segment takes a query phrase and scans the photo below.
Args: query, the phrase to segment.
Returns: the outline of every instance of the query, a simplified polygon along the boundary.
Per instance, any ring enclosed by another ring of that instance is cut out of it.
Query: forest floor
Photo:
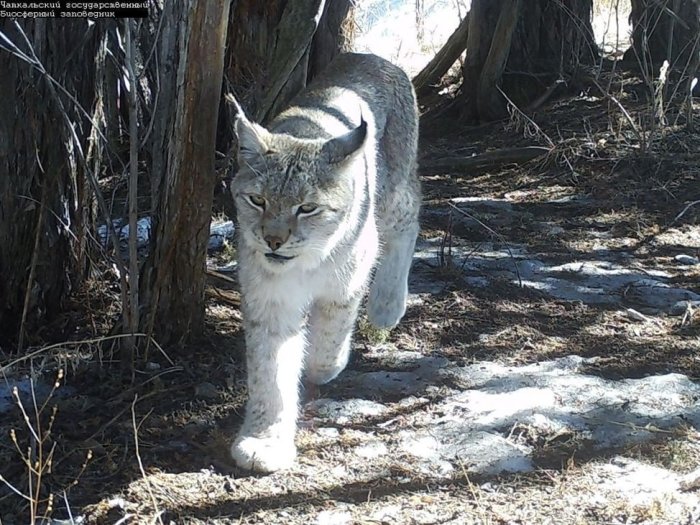
[[[44,441],[44,458],[52,451],[51,468],[37,484],[56,493],[54,523],[146,523],[287,524],[520,524],[697,523],[700,519],[700,493],[691,473],[700,467],[700,314],[700,187],[700,136],[669,125],[643,150],[626,120],[608,100],[584,93],[548,104],[528,121],[520,118],[475,128],[430,124],[421,146],[425,206],[411,281],[408,314],[392,333],[377,332],[360,319],[351,362],[339,379],[319,389],[307,389],[297,441],[300,458],[290,471],[256,476],[233,467],[228,457],[229,443],[240,421],[245,398],[244,351],[235,285],[218,278],[209,291],[206,341],[178,353],[152,348],[146,365],[126,387],[118,378],[107,340],[39,349],[32,364],[45,378],[34,386],[38,406],[22,378],[27,361],[5,368],[7,393],[0,390],[0,476],[28,494],[28,469],[21,457],[30,441],[28,423],[38,435],[53,424]],[[459,168],[462,159],[491,150],[555,144],[551,153],[533,161],[475,170]],[[29,514],[27,502],[0,482],[0,524],[27,523]],[[80,302],[94,313],[81,321],[86,331],[115,319],[108,295],[91,290]],[[639,123],[646,120],[644,99],[631,84],[619,100]],[[19,385],[27,420],[16,404],[1,404],[13,384]],[[57,367],[65,369],[61,387],[50,393]],[[13,428],[18,448],[7,437]],[[51,424],[52,405],[59,407]]]

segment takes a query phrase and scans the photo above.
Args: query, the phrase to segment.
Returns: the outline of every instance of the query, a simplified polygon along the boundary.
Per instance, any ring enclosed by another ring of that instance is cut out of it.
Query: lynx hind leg
[[[402,230],[386,232],[382,255],[371,286],[367,306],[367,311],[370,322],[378,328],[390,329],[397,325],[405,313],[408,290],[408,277],[412,262],[419,226],[416,218]]]
[[[332,380],[344,369],[347,364],[350,352],[351,338],[361,297],[354,297],[346,301],[341,302],[324,300],[317,300],[312,306],[309,317],[308,330],[308,345],[305,366],[305,375],[307,380],[316,385],[324,384]]]

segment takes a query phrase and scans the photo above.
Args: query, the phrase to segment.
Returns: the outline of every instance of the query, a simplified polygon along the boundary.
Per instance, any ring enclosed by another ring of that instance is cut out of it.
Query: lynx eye
[[[254,194],[248,195],[249,200],[252,205],[258,208],[264,209],[265,208],[266,200],[262,196]]]
[[[311,203],[304,203],[306,204],[298,205],[296,213],[298,215],[309,215],[319,210],[318,205]]]

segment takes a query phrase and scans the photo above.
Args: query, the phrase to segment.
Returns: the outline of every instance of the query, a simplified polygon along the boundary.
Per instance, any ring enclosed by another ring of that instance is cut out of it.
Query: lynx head
[[[247,249],[251,250],[262,266],[276,272],[285,271],[293,266],[314,267],[331,254],[335,246],[341,241],[351,222],[351,212],[358,197],[356,184],[364,184],[365,177],[356,177],[358,168],[364,172],[363,152],[367,135],[367,125],[364,119],[358,127],[340,136],[330,139],[301,139],[285,134],[274,133],[250,121],[239,111],[235,126],[239,144],[238,155],[239,170],[231,184],[236,206],[241,238]]]

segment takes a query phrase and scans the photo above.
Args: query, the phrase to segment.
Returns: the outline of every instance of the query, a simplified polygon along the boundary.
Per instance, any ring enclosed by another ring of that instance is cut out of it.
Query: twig
[[[17,495],[26,500],[31,502],[32,500],[18,489],[15,487],[7,480],[0,473],[0,482],[1,482],[6,485],[9,489]]]
[[[691,207],[700,204],[700,200],[697,200],[692,202],[685,206],[685,208],[673,219],[669,225],[669,227],[676,223]]]
[[[30,66],[34,68],[71,101],[75,107],[86,119],[92,123],[92,127],[104,142],[108,149],[111,149],[108,140],[102,132],[94,122],[91,116],[74,96],[47,71],[34,52],[31,43],[20,25],[19,25],[15,19],[14,23],[18,31],[22,35],[32,54],[32,58],[23,52],[0,30],[0,39],[9,45],[9,48],[0,44],[0,49],[4,50],[25,62]],[[122,169],[126,169],[119,156],[114,156],[121,164]]]
[[[474,216],[456,206],[453,202],[449,202],[448,205],[461,214],[475,221],[484,228],[491,233],[501,240],[504,244],[510,256],[513,261],[514,266],[516,275],[518,279],[519,287],[523,287],[522,281],[518,266],[517,261],[514,256],[506,239],[500,234]]]
[[[544,138],[548,145],[550,149],[554,149],[555,145],[548,135],[541,129],[539,125],[535,122],[521,110],[518,107],[505,93],[501,88],[497,86],[497,89],[506,100],[509,108],[516,112],[532,126],[536,130],[538,135]]]
[[[15,20],[15,26],[24,39],[31,54],[31,58],[24,53],[0,31],[0,38],[11,45],[12,49],[3,48],[19,58],[25,61],[40,72],[47,80],[47,87],[51,96],[60,110],[67,133],[73,140],[78,159],[85,173],[86,173],[101,212],[105,219],[108,231],[115,249],[115,259],[120,271],[120,279],[122,303],[126,304],[125,298],[126,290],[126,268],[119,251],[119,240],[113,227],[109,212],[100,189],[95,173],[89,167],[74,125],[71,120],[56,89],[57,88],[69,98],[76,107],[80,111],[92,122],[91,118],[75,98],[58,82],[49,74],[37,56],[29,39],[21,26]],[[98,129],[99,134],[108,145],[107,139]],[[92,127],[96,127],[94,121]]]
[[[601,85],[594,79],[590,79],[596,86],[599,90],[602,95],[616,105],[630,125],[633,131],[640,143],[640,145],[643,149],[645,146],[645,140],[641,132],[636,124],[630,115],[624,107],[615,96],[605,91]]]
[[[101,434],[109,427],[123,416],[125,412],[129,409],[129,405],[126,405],[113,416],[110,420],[105,423],[87,438],[82,441],[89,442]],[[177,390],[181,390],[181,385],[176,388],[172,388],[161,390],[153,390],[138,398],[143,401],[151,397],[171,391]],[[120,394],[117,398],[123,398]]]
[[[147,477],[140,455],[138,435],[138,429],[143,422],[147,418],[150,413],[146,414],[139,425],[137,425],[136,420],[135,408],[138,398],[138,394],[136,394],[131,405],[132,418],[132,422],[134,434],[135,452],[139,467],[141,473],[147,488],[158,522],[163,525],[161,517],[162,512],[158,508],[156,500],[152,490],[150,482]]]
[[[138,167],[138,123],[136,90],[138,81],[134,71],[133,43],[131,36],[131,20],[127,18],[125,22],[125,42],[126,64],[130,83],[128,95],[129,116],[130,154],[130,170],[128,190],[129,214],[129,236],[128,240],[129,254],[129,299],[128,310],[126,304],[123,305],[123,316],[125,327],[133,336],[125,340],[127,356],[122,355],[122,367],[128,364],[133,370],[133,361],[136,339],[133,335],[138,331],[139,321],[139,276],[137,242],[137,229]]]
[[[39,214],[36,226],[33,250],[31,260],[23,304],[18,340],[17,353],[21,354],[23,348],[26,325],[26,320],[28,312],[32,289],[37,267],[39,254],[39,249],[41,234],[43,230],[44,216],[44,212],[46,205],[46,197],[47,193],[46,189],[47,181],[43,179],[42,184],[42,193],[41,200],[39,204]],[[41,168],[41,163],[38,164]]]
[[[566,84],[565,80],[561,78],[558,78],[546,89],[544,93],[527,106],[526,109],[529,112],[534,112],[544,104],[551,97],[558,87],[562,84]]]
[[[12,360],[8,364],[0,366],[0,372],[4,373],[7,370],[17,364],[30,359],[40,354],[53,349],[71,345],[92,344],[110,340],[118,339],[131,336],[132,334],[117,334],[115,335],[77,341],[70,341],[49,345],[38,349],[30,353]],[[132,335],[139,337],[146,337],[146,334],[140,333]]]

